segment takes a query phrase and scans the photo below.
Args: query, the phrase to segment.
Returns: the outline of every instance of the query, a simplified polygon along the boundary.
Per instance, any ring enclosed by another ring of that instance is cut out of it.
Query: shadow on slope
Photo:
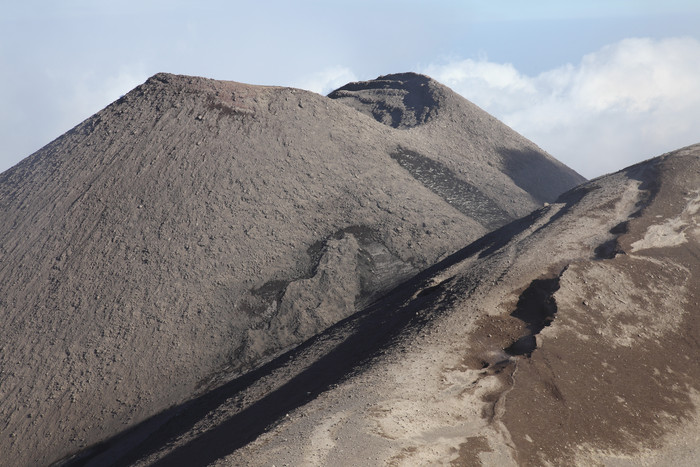
[[[501,148],[497,151],[503,156],[504,168],[504,173],[510,177],[513,182],[539,202],[550,202],[571,186],[571,179],[578,180],[580,184],[586,179],[572,170],[555,160],[544,157],[542,152],[538,152],[533,149],[515,149]],[[561,173],[564,169],[568,172],[570,177],[552,177],[552,174]]]
[[[427,321],[428,317],[421,312],[437,305],[443,294],[438,293],[443,286],[433,286],[404,305],[412,292],[420,287],[426,276],[422,274],[395,290],[382,300],[363,311],[335,325],[327,331],[265,365],[199,397],[150,419],[138,426],[61,464],[73,466],[94,465],[129,465],[155,452],[173,440],[186,433],[216,409],[230,402],[232,398],[269,376],[280,377],[273,374],[297,359],[309,358],[303,354],[326,340],[336,340],[337,336],[350,333],[349,337],[310,364],[305,370],[290,378],[287,382],[229,418],[158,460],[154,465],[206,465],[231,453],[255,439],[291,411],[303,405],[342,380],[373,357],[402,333]],[[139,436],[139,431],[153,424],[157,424],[152,433]]]
[[[554,319],[557,312],[557,305],[553,295],[560,287],[559,281],[561,274],[551,279],[534,279],[529,286],[520,296],[516,308],[511,315],[526,324],[527,333],[518,339],[504,350],[508,354],[512,356],[524,355],[529,357],[537,347],[537,341],[536,337],[545,327],[550,325]]]

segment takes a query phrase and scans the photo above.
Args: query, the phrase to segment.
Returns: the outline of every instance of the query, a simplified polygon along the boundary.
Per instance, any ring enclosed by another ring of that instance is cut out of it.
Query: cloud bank
[[[496,63],[483,59],[452,60],[423,67],[421,71],[440,81],[497,117],[585,176],[592,177],[618,170],[641,160],[700,141],[700,42],[692,38],[671,38],[656,40],[645,38],[630,38],[604,47],[583,57],[578,64],[569,64],[531,76],[523,74],[510,64]]]

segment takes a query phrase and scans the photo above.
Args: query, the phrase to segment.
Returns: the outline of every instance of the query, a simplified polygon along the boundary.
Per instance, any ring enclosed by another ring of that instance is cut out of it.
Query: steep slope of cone
[[[391,287],[491,229],[536,207],[534,198],[494,167],[485,168],[479,180],[452,163],[461,159],[470,167],[487,162],[471,150],[389,128],[334,100],[304,91],[160,74],[0,176],[0,323],[4,336],[0,346],[2,439],[0,449],[7,464],[44,464],[92,444],[249,369],[308,338],[379,297]],[[546,175],[552,184],[569,173],[566,169]]]
[[[493,181],[480,187],[489,198],[499,199],[498,190],[513,183],[529,194],[537,204],[550,201],[569,188],[583,181],[578,174],[544,152],[534,144],[450,89],[426,76],[413,73],[401,73],[383,76],[371,81],[350,83],[330,93],[329,96],[389,126],[404,130],[421,142],[439,141],[441,146],[437,151],[436,160],[476,184],[481,180]],[[463,154],[471,155],[465,161]]]
[[[700,454],[700,408],[699,316],[700,282],[700,143],[585,184],[565,194],[555,203],[486,236],[404,284],[365,311],[333,327],[313,341],[261,369],[252,380],[233,382],[187,407],[147,441],[121,459],[135,465],[189,465],[193,463],[224,465],[693,465]]]

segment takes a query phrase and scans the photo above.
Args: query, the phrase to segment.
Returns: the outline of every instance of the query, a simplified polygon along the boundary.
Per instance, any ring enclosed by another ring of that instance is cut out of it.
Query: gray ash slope
[[[527,213],[548,198],[522,181],[532,174],[534,186],[569,188],[583,179],[492,118],[442,86],[419,75],[400,75],[404,81],[425,83],[438,96],[427,121],[407,129],[388,127],[340,102],[305,91],[159,74],[0,176],[0,323],[4,336],[0,348],[0,394],[1,464],[46,464],[106,438],[260,364],[355,312],[400,282],[491,229]],[[530,173],[542,161],[547,170]]]
[[[463,181],[472,182],[473,190],[482,189],[486,196],[466,196],[466,200],[483,198],[496,199],[495,208],[504,201],[494,193],[514,183],[529,194],[537,205],[550,201],[572,186],[572,181],[582,182],[581,177],[560,162],[545,153],[537,146],[447,87],[426,76],[413,73],[402,73],[382,76],[372,81],[350,83],[330,93],[329,96],[391,127],[405,130],[409,134],[424,142],[433,140],[438,142],[441,148],[433,152],[431,164],[442,164],[445,168],[459,173]],[[394,158],[412,173],[412,167],[419,167],[420,157],[400,156]],[[562,173],[560,177],[550,177],[554,173]],[[461,157],[464,153],[471,154],[468,158]],[[498,169],[498,176],[494,175],[493,168]]]
[[[469,465],[520,466],[583,465],[635,466],[696,465],[700,452],[700,344],[697,339],[700,327],[700,143],[585,183],[561,196],[557,201],[489,234],[407,282],[364,311],[330,328],[303,346],[264,367],[250,380],[236,380],[189,406],[139,446],[126,447],[124,439],[112,441],[113,454],[121,447],[119,465],[209,465],[230,466],[301,465]]]

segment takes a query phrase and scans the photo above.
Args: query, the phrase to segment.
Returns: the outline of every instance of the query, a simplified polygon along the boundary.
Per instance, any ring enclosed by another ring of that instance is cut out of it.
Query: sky
[[[160,71],[256,84],[290,86],[325,94],[350,81],[373,79],[384,74],[411,71],[424,73],[440,81],[501,120],[589,179],[621,169],[637,162],[700,141],[700,3],[695,0],[589,0],[585,1],[537,0],[372,0],[338,1],[108,0],[0,0],[0,171],[4,171]]]

